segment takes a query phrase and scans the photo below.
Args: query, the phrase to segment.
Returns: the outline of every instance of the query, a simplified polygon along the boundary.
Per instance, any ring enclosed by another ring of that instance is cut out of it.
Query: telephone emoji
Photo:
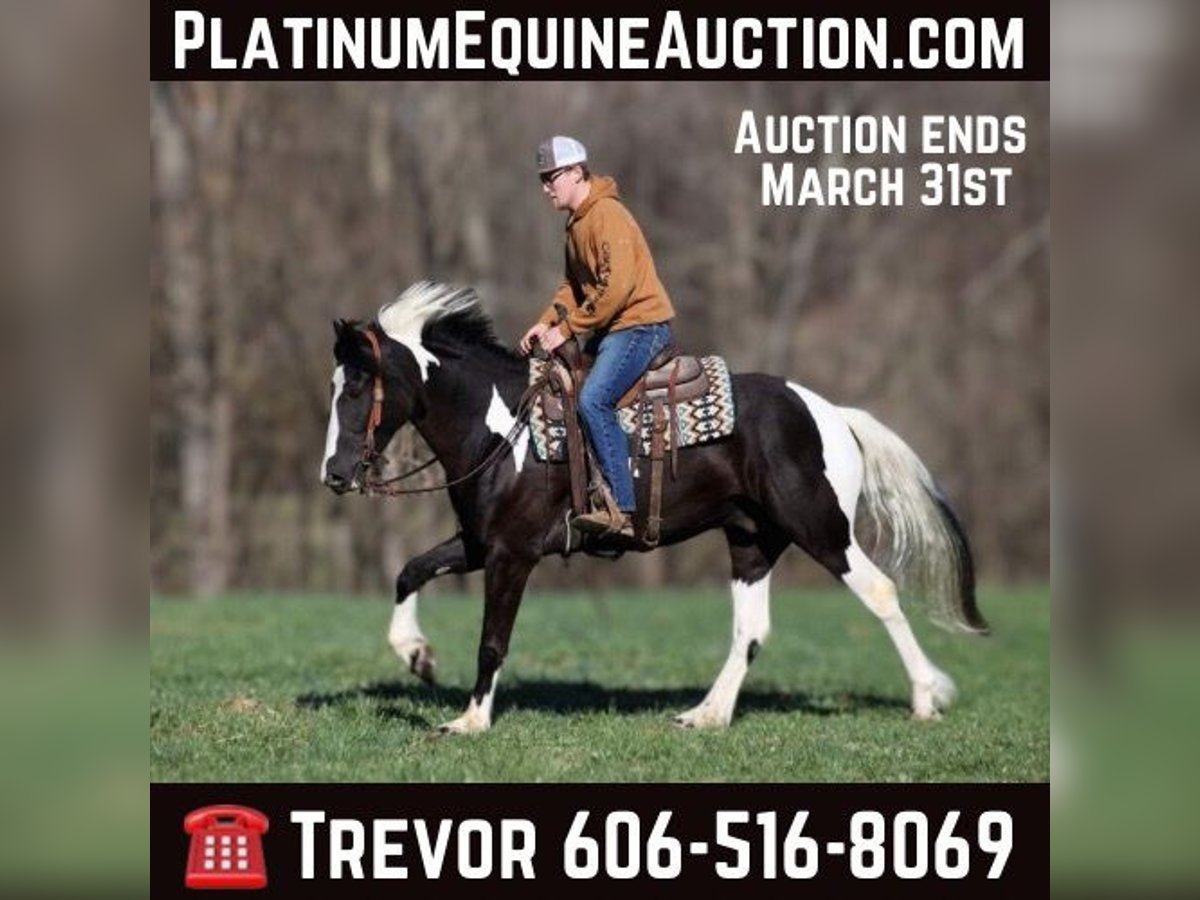
[[[185,883],[188,888],[204,889],[225,888],[255,889],[265,887],[267,882],[265,860],[260,836],[268,830],[268,819],[263,813],[248,807],[232,805],[217,805],[196,809],[184,818],[184,829],[191,837],[186,870]]]

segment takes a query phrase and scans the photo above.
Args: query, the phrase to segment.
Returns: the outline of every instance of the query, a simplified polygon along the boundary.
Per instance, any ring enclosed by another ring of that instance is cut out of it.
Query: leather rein
[[[500,443],[490,451],[481,462],[461,477],[432,486],[408,488],[398,487],[399,483],[426,469],[438,461],[436,456],[410,470],[387,479],[379,478],[375,473],[378,466],[386,460],[376,446],[375,432],[382,421],[384,396],[383,367],[381,347],[377,336],[370,327],[363,330],[368,340],[376,364],[372,388],[372,402],[359,464],[364,473],[362,492],[370,496],[392,496],[427,493],[443,490],[462,484],[478,476],[498,461],[505,450],[511,448],[514,440],[525,425],[533,404],[546,381],[544,376],[534,381],[526,388],[518,402],[513,425]]]

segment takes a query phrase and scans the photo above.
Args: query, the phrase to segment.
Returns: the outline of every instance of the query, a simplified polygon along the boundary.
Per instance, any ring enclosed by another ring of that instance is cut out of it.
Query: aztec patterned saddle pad
[[[702,396],[677,402],[675,407],[680,448],[707,443],[729,435],[735,425],[735,409],[731,378],[726,362],[719,356],[698,357],[708,381],[708,389]],[[561,420],[555,421],[547,416],[543,399],[539,397],[532,407],[530,415],[530,431],[535,455],[538,460],[557,463],[566,462],[566,430]],[[638,402],[618,410],[621,427],[632,438],[636,428],[640,423],[640,456],[649,457],[651,453],[650,439],[653,417],[648,404],[643,411]],[[538,380],[547,362],[534,359],[530,365],[530,383]],[[674,438],[673,429],[667,428],[665,448],[670,449]],[[639,411],[644,413],[639,424]]]

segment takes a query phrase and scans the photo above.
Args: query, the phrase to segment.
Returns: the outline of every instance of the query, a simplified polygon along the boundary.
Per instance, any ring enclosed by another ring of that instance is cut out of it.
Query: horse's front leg
[[[436,659],[431,645],[420,628],[418,618],[418,590],[429,581],[444,574],[474,572],[483,564],[482,554],[466,543],[460,533],[407,562],[397,578],[394,610],[388,632],[388,640],[396,653],[408,666],[411,671],[427,683],[434,683]]]
[[[466,710],[459,718],[440,726],[443,733],[469,733],[485,731],[490,727],[493,702],[498,677],[508,650],[509,642],[526,583],[538,557],[514,553],[500,546],[489,549],[485,570],[485,603],[483,629],[478,653],[477,678]]]

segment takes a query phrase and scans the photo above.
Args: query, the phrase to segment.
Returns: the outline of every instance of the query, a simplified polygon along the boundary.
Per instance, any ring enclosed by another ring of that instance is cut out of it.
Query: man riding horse
[[[577,516],[578,525],[625,537],[574,543],[564,514],[583,507],[569,463],[577,454],[552,459],[546,386],[529,362],[500,342],[473,289],[420,281],[383,306],[372,321],[336,321],[331,407],[320,477],[333,491],[396,495],[447,489],[459,525],[457,533],[407,562],[397,577],[389,641],[414,674],[431,681],[436,666],[431,645],[418,624],[417,595],[426,582],[445,574],[484,570],[484,608],[474,684],[464,713],[441,727],[448,733],[473,733],[490,729],[497,684],[530,573],[549,554],[579,552],[595,555],[675,544],[719,527],[728,542],[734,620],[729,655],[704,700],[675,718],[684,727],[726,727],[732,719],[741,686],[770,631],[770,575],[785,549],[796,545],[848,587],[883,624],[909,676],[913,717],[935,720],[954,698],[954,682],[924,654],[901,605],[901,592],[927,599],[934,620],[969,633],[988,633],[976,601],[973,559],[965,533],[947,498],[916,453],[894,432],[863,410],[838,406],[799,384],[769,373],[728,373],[720,360],[685,418],[672,420],[670,447],[682,447],[676,478],[660,479],[665,426],[661,399],[651,399],[650,450],[646,450],[645,409],[632,410],[641,428],[641,455],[652,460],[644,541],[631,540],[635,503],[626,438],[613,409],[669,341],[672,310],[638,226],[618,198],[613,180],[588,176],[586,151],[577,141],[557,136],[542,146],[538,161],[544,188],[555,209],[567,210],[566,279],[552,305],[519,342],[527,355],[536,339],[549,352],[581,332],[592,329],[598,359],[579,393],[579,409],[615,496],[615,512]],[[411,422],[446,472],[444,484],[403,489],[392,484],[426,468],[429,462],[390,480],[379,477],[380,451]],[[680,387],[677,359],[665,384],[666,402],[677,413]]]
[[[538,147],[537,162],[542,187],[554,209],[568,212],[565,235],[565,277],[548,308],[520,340],[520,350],[527,355],[536,341],[550,353],[575,336],[591,330],[588,350],[596,359],[579,395],[579,412],[620,513],[618,520],[605,508],[574,517],[572,525],[583,531],[633,535],[632,516],[636,509],[628,440],[615,411],[619,400],[646,371],[652,359],[671,343],[672,304],[658,276],[646,240],[631,213],[620,200],[615,179],[589,173],[586,149],[578,140],[556,135]],[[560,318],[559,307],[568,311]]]

